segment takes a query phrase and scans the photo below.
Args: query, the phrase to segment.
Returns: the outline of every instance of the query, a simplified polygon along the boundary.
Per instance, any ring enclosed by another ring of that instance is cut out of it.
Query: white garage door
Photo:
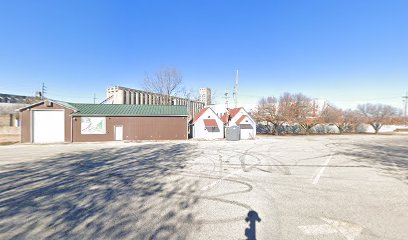
[[[64,142],[64,111],[55,111],[47,110],[45,111],[33,111],[33,142],[38,143]]]

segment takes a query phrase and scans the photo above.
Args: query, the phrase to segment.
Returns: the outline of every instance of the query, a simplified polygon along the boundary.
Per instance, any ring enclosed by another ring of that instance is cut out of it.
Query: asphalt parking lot
[[[338,136],[270,137],[238,142],[216,141],[190,141],[135,143],[106,143],[39,145],[18,145],[0,146],[0,239],[256,239],[402,239],[408,239],[408,136],[388,136],[358,135]]]

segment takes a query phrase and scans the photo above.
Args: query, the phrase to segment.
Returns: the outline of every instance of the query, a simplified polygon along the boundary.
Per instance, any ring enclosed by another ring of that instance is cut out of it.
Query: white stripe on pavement
[[[312,183],[315,185],[317,184],[326,167],[330,161],[332,159],[333,155],[330,155],[323,165],[323,166],[315,177]]]

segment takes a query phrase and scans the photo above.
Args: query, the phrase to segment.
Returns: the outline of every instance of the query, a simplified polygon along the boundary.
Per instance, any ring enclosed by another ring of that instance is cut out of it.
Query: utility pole
[[[238,74],[238,67],[236,70],[235,86],[234,96],[235,100],[234,98],[235,102],[235,107],[237,107],[238,103],[238,87],[239,83]]]
[[[195,112],[191,111],[192,107],[191,104],[192,106],[192,102],[190,98],[191,96],[191,94],[188,94],[187,97],[187,111],[189,115],[190,116],[192,117],[188,119],[190,119],[194,117]]]
[[[227,90],[226,90],[224,94],[225,104],[226,111],[228,108],[228,100],[229,98]]]
[[[313,98],[313,117],[316,117],[318,110],[319,106],[317,101],[319,100],[317,98]]]
[[[44,82],[43,84],[42,82],[41,95],[41,99],[42,101],[45,97],[46,89],[47,89]]]
[[[407,109],[408,101],[408,92],[406,92],[405,96],[402,96],[404,104],[404,111],[405,125],[407,125],[408,123]]]
[[[96,103],[96,98],[97,100],[96,95],[94,92],[94,98],[93,96],[94,104]]]

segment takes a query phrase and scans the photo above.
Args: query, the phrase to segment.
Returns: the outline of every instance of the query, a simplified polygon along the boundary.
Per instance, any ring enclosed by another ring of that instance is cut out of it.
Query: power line
[[[330,99],[330,101],[343,102],[351,102],[368,101],[385,100],[394,99],[398,99],[399,97],[400,96],[397,96],[393,97],[388,97],[378,98],[360,99]],[[268,95],[252,95],[240,94],[241,97],[257,98],[261,98],[266,96]],[[318,96],[318,99],[327,99],[325,98],[319,98]]]
[[[347,100],[335,99],[330,99],[331,101],[344,102],[350,102],[367,101],[372,101],[383,100],[398,99],[398,97],[384,97],[382,98],[378,98],[362,99],[351,99]]]
[[[45,83],[42,83],[41,88],[33,94],[34,93],[23,92],[19,89],[8,88],[5,92],[3,89],[0,93],[16,93],[13,95],[32,96],[40,96],[41,93],[41,96],[44,92],[44,95],[47,95],[47,97],[55,99],[60,98],[82,99],[84,99],[93,100],[93,97],[87,97],[75,95],[63,95],[52,93],[53,94],[48,94],[48,88]]]
[[[57,94],[56,96],[56,94],[52,94],[51,96],[56,97],[68,98],[72,98],[76,99],[74,98],[87,99],[94,99],[91,97],[86,97],[80,96],[82,97],[78,96],[71,96],[61,95]]]

